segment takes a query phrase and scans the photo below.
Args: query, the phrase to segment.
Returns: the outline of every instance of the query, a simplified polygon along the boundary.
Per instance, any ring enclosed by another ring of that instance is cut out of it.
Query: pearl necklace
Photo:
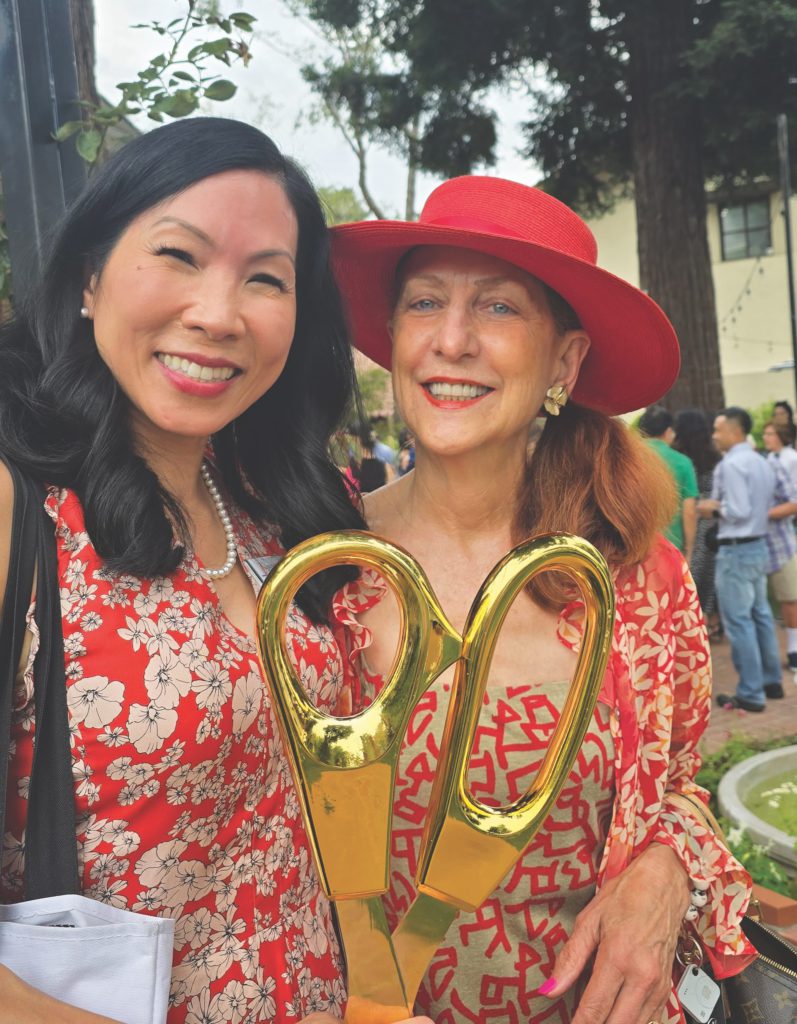
[[[220,568],[214,569],[202,568],[199,573],[205,578],[211,580],[219,579],[228,576],[234,567],[237,559],[237,552],[232,524],[220,493],[213,480],[207,465],[203,463],[200,471],[202,479],[214,503],[225,532],[227,552],[227,557],[224,563]]]

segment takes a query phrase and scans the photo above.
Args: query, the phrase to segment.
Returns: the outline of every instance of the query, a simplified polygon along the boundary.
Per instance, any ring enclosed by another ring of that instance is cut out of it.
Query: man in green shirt
[[[651,406],[643,413],[638,426],[650,446],[662,458],[675,481],[679,497],[679,507],[665,534],[670,541],[680,549],[689,563],[695,540],[697,520],[697,500],[699,493],[694,465],[686,455],[673,450],[671,446],[675,436],[673,415],[662,406]]]

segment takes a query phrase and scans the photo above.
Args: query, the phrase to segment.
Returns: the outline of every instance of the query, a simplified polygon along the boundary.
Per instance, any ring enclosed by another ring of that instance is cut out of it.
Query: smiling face
[[[204,439],[239,416],[273,385],[286,363],[295,328],[298,227],[294,211],[280,182],[256,170],[229,171],[203,180],[135,218],[120,237],[99,275],[94,275],[83,293],[100,355],[131,403],[133,430],[139,441],[162,444],[172,437]]]
[[[419,247],[408,256],[402,270],[399,295],[391,325],[393,340],[393,380],[397,403],[419,446],[442,455],[460,455],[483,447],[511,446],[524,454],[530,425],[539,414],[548,387],[562,384],[571,392],[590,342],[582,330],[558,332],[542,283],[518,268],[494,257],[463,249],[444,247]]]

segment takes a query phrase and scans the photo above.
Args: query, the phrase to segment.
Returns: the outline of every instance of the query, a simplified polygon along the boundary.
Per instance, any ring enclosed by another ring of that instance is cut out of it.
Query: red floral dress
[[[570,1021],[570,1001],[531,999],[538,968],[547,978],[566,935],[560,911],[574,893],[579,899],[616,875],[654,839],[676,851],[691,879],[708,882],[710,902],[695,926],[702,945],[719,977],[738,973],[754,956],[739,927],[750,893],[750,879],[742,867],[696,818],[688,817],[667,796],[681,792],[706,800],[708,795],[693,782],[700,763],[697,747],[710,711],[710,653],[695,588],[682,555],[662,537],[643,563],[615,574],[617,610],[611,656],[596,713],[577,767],[552,814],[524,858],[476,915],[460,915],[425,979],[418,1002],[441,1024]],[[470,779],[481,796],[495,794],[499,776],[509,768],[506,795],[516,796],[527,784],[521,768],[515,779],[509,751],[521,752],[531,766],[538,758],[559,709],[547,700],[544,687],[530,687],[521,680],[511,702],[487,695],[495,706],[482,712]],[[389,910],[395,921],[411,900],[411,880],[422,828],[424,799],[435,765],[438,746],[433,719],[441,695],[430,691],[416,708],[408,730],[395,805]],[[341,641],[349,651],[345,671],[354,689],[355,707],[381,681],[369,674],[363,657],[371,637],[356,617],[382,599],[386,586],[377,576],[366,574],[338,594],[334,609]],[[575,650],[580,645],[583,605],[577,601],[563,609],[558,626],[560,641]],[[673,990],[662,1024],[684,1024],[683,1013]],[[614,796],[610,822],[600,815],[612,787]],[[579,812],[586,797],[597,800],[594,815]],[[558,908],[555,891],[563,891]]]
[[[345,999],[339,952],[312,862],[289,769],[277,734],[253,641],[225,619],[212,584],[200,575],[198,562],[190,555],[170,577],[147,580],[107,573],[86,532],[82,508],[72,491],[52,492],[46,505],[56,524],[66,670],[84,894],[117,907],[177,919],[169,1024],[218,1024],[296,1020],[316,1010],[342,1011]],[[3,889],[21,896],[26,790],[32,755],[32,681],[28,672],[18,688],[14,727],[16,751],[3,860]],[[295,608],[291,616],[293,651],[305,679],[321,700],[335,701],[341,681],[339,663],[327,653],[327,639]],[[257,530],[243,513],[230,509],[241,559],[282,553],[276,538]]]

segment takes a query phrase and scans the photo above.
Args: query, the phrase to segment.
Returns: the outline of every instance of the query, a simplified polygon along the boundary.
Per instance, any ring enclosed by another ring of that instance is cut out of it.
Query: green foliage
[[[414,178],[418,168],[452,174],[469,172],[476,163],[492,163],[497,135],[493,112],[483,109],[468,89],[422,85],[410,53],[397,44],[397,31],[390,19],[399,11],[393,0],[282,0],[295,16],[311,21],[322,33],[326,45],[321,54],[302,55],[302,75],[320,100],[319,113],[338,128],[358,160],[360,185],[367,205],[377,218],[385,215],[367,186],[366,164],[370,144],[382,145],[405,161],[408,169],[408,197],[404,217],[414,219]],[[468,4],[467,19],[473,14]],[[411,12],[401,7],[402,16]]]
[[[166,45],[166,51],[155,55],[132,81],[117,83],[122,96],[116,104],[96,106],[85,102],[83,120],[66,122],[59,127],[54,137],[61,143],[75,135],[77,149],[83,159],[91,166],[98,160],[108,130],[130,115],[143,112],[154,121],[161,122],[167,117],[176,118],[188,116],[197,110],[201,100],[226,101],[236,93],[235,84],[213,72],[218,62],[228,67],[239,61],[246,66],[251,58],[250,43],[255,19],[253,15],[240,11],[225,15],[219,14],[219,4],[186,0],[187,8],[185,15],[165,23],[156,21],[132,26],[154,32]]]
[[[97,106],[83,101],[84,118],[62,123],[53,136],[59,143],[74,138],[77,151],[86,163],[93,166],[101,155],[107,132],[129,115],[144,111],[154,121],[187,116],[194,112],[202,99],[217,101],[229,100],[236,92],[235,84],[212,73],[217,61],[228,67],[237,61],[247,66],[251,58],[250,43],[256,17],[241,10],[223,16],[214,0],[186,0],[186,14],[165,24],[158,21],[132,26],[154,32],[168,49],[154,56],[132,81],[117,84],[122,96],[117,103]],[[2,194],[0,194],[0,303],[11,300],[10,260],[2,215]]]
[[[389,52],[405,60],[415,88],[447,109],[441,120],[430,119],[421,139],[421,164],[427,169],[453,174],[493,155],[485,139],[483,118],[493,125],[497,115],[484,106],[485,91],[490,85],[513,84],[525,97],[526,154],[541,166],[549,191],[588,214],[609,207],[626,189],[631,176],[631,125],[634,91],[645,71],[632,59],[636,31],[654,0],[560,0],[555,4],[530,4],[503,0],[455,5],[445,0],[382,0],[380,17]],[[774,116],[782,111],[797,119],[797,88],[790,84],[797,47],[797,8],[792,0],[676,0],[673,17],[683,14],[689,28],[676,65],[683,70],[667,88],[674,99],[687,96],[700,103],[703,158],[707,175],[725,181],[749,181],[762,174],[775,176]],[[365,18],[374,0],[316,0],[310,5],[351,25]],[[458,144],[445,131],[445,118],[461,137]],[[792,133],[793,165],[797,169],[797,132]]]
[[[714,813],[718,815],[718,806],[716,800],[720,779],[735,765],[761,752],[797,743],[797,737],[789,738],[780,737],[765,739],[760,739],[738,734],[734,734],[719,750],[702,756],[702,766],[697,776],[697,782],[711,793],[711,806]]]
[[[746,832],[727,827],[729,823],[722,821],[729,847],[735,856],[746,869],[755,883],[794,899],[797,899],[797,880],[790,878],[784,867],[772,859],[766,848],[754,842]]]
[[[763,430],[764,426],[772,417],[774,409],[774,402],[766,402],[761,405],[749,410],[752,421],[752,426],[751,433],[759,450],[763,450]]]
[[[781,112],[797,117],[797,90],[794,85],[794,54],[797,47],[797,8],[791,0],[713,0],[704,6],[696,25],[694,43],[685,55],[684,66],[687,73],[678,87],[697,96],[709,114],[704,119],[704,154],[708,174],[729,185],[755,180],[758,175],[777,177],[777,167],[774,152],[774,118]]]
[[[357,379],[364,411],[369,418],[376,415],[384,410],[386,392],[390,386],[390,376],[388,372],[380,367],[358,371]]]
[[[352,222],[366,219],[368,212],[358,200],[353,190],[347,187],[337,188],[329,186],[322,186],[317,190],[326,214],[327,224],[332,225]]]
[[[761,752],[797,743],[797,736],[759,739],[737,734],[732,736],[721,748],[713,753],[704,755],[702,766],[697,776],[697,782],[711,793],[711,810],[719,817],[717,797],[720,780],[735,765]],[[767,850],[755,842],[743,831],[734,827],[725,819],[720,818],[730,849],[748,871],[755,882],[775,891],[797,899],[797,879],[791,878],[780,864],[772,860]]]

